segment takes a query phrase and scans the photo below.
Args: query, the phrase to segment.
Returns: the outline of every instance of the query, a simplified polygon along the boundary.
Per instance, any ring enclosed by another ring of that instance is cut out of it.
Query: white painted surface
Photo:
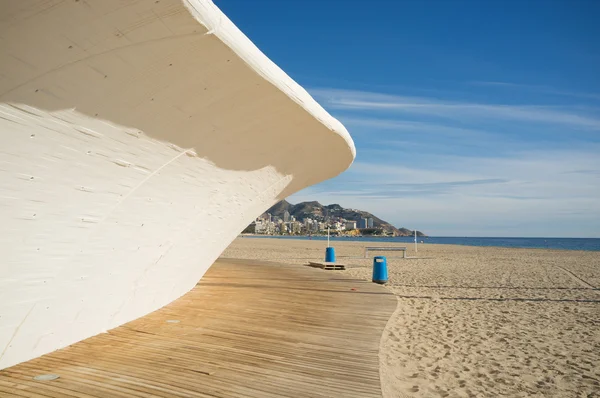
[[[354,156],[353,142],[341,124],[330,116],[302,89],[261,53],[210,1],[150,0],[98,0],[65,1],[5,0],[0,5],[0,222],[0,369],[22,362],[125,323],[165,305],[190,290],[235,236],[255,217],[278,200],[308,185],[337,175],[349,166]]]

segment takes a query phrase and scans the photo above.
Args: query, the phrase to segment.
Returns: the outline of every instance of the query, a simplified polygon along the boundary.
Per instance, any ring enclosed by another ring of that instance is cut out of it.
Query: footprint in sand
[[[419,392],[419,386],[415,385],[408,391],[413,392]]]

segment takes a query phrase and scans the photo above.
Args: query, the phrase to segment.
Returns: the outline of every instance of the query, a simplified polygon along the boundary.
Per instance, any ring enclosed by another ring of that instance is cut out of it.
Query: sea
[[[600,251],[600,238],[537,238],[515,237],[417,237],[417,243],[445,244],[475,246],[488,246],[514,248],[536,248],[549,249],[572,250]],[[330,237],[331,241],[350,241],[383,242],[414,243],[414,237]],[[244,237],[257,238],[293,239],[308,240],[327,240],[327,236],[275,236],[253,235],[244,235]]]

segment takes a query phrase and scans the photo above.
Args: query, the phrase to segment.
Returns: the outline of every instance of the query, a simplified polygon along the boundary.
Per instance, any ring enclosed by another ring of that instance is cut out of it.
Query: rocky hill
[[[315,220],[322,221],[341,218],[358,222],[362,218],[373,218],[373,224],[374,228],[380,228],[384,230],[389,234],[392,233],[398,236],[412,236],[414,231],[404,228],[398,228],[368,212],[356,209],[347,209],[342,207],[338,204],[323,205],[316,201],[306,202],[302,202],[295,205],[283,200],[271,207],[265,214],[269,213],[273,216],[283,218],[286,211],[300,221],[306,218],[311,218]],[[417,236],[427,236],[421,232],[417,231]]]

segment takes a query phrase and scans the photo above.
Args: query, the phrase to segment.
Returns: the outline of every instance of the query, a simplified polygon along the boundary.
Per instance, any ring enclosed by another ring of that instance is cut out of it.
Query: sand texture
[[[422,257],[418,259],[402,259],[396,252],[380,253],[388,257],[389,287],[398,297],[398,306],[382,337],[380,356],[382,385],[385,397],[531,397],[600,397],[600,252],[567,251],[540,249],[512,249],[422,244],[415,255],[411,244],[408,255]],[[272,260],[301,265],[309,260],[322,260],[326,243],[321,241],[239,238],[223,253],[224,257]],[[371,279],[372,260],[361,258],[364,246],[383,246],[387,243],[359,242],[334,242],[339,262],[350,266],[347,271],[326,271],[366,279]]]

